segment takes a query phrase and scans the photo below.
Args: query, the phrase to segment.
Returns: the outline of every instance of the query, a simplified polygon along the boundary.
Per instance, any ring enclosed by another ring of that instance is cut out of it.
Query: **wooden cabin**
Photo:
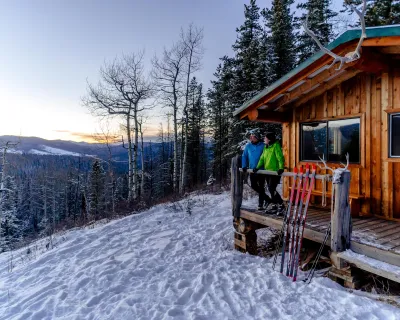
[[[363,42],[360,59],[345,64],[338,70],[339,63],[331,66],[333,59],[330,55],[319,52],[254,97],[234,112],[234,116],[252,121],[280,123],[282,127],[282,145],[287,167],[292,171],[294,167],[317,161],[323,156],[330,167],[338,167],[348,152],[350,156],[350,171],[351,175],[349,197],[352,220],[351,249],[356,252],[400,267],[400,26],[386,26],[366,29],[367,37]],[[327,200],[329,209],[330,184],[318,179],[312,199],[315,206],[307,223],[305,237],[320,242],[330,217],[328,211],[321,207],[323,200]],[[342,56],[355,50],[360,38],[361,30],[348,30],[327,46],[329,50]],[[275,217],[268,217],[243,207],[240,211],[241,219],[278,228],[283,222]],[[283,197],[289,199],[289,179],[283,178]],[[319,169],[317,173],[326,174],[324,170]]]

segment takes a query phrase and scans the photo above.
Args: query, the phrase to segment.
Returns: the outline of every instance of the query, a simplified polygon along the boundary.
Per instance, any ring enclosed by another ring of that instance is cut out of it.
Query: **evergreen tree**
[[[365,19],[366,26],[369,27],[388,25],[399,24],[400,22],[400,0],[374,0],[372,1],[368,1]],[[352,13],[353,11],[348,4],[348,1],[344,1],[345,11]],[[353,5],[360,5],[362,2],[362,0],[355,0]],[[350,26],[360,26],[360,22],[358,20],[355,25]]]
[[[298,41],[296,50],[297,54],[298,63],[304,62],[316,52],[318,52],[320,49],[314,40],[305,32],[301,26],[305,21],[308,15],[308,26],[316,35],[323,45],[328,44],[335,36],[331,22],[333,18],[338,14],[330,9],[332,0],[308,0],[307,2],[298,4],[296,7],[305,11],[302,16],[296,19],[296,25],[300,30],[296,37]]]
[[[92,169],[90,173],[88,186],[89,188],[89,213],[92,219],[97,219],[101,217],[104,213],[105,205],[105,196],[104,192],[105,186],[105,173],[103,168],[99,160],[95,160],[92,166]]]
[[[290,7],[294,2],[294,0],[273,0],[271,9],[266,9],[262,10],[262,14],[265,20],[265,24],[271,35],[271,41],[273,49],[273,54],[271,58],[273,66],[273,71],[274,81],[280,78],[290,71],[295,67],[295,39],[293,31],[294,25],[293,16],[290,11]]]
[[[235,72],[236,92],[239,94],[237,104],[239,106],[246,100],[260,90],[264,88],[265,84],[261,84],[257,74],[260,67],[260,60],[261,48],[260,43],[262,32],[262,28],[259,22],[260,14],[260,9],[256,4],[256,0],[251,0],[249,5],[245,5],[244,11],[245,21],[240,27],[236,29],[237,34],[237,39],[233,47],[235,54]]]
[[[17,209],[18,199],[17,190],[14,178],[7,176],[5,176],[3,188],[5,190],[2,199],[2,203],[1,205],[2,209],[1,232],[1,237],[2,242],[1,246],[3,251],[6,250],[12,250],[15,243],[21,238],[20,222],[17,216]]]

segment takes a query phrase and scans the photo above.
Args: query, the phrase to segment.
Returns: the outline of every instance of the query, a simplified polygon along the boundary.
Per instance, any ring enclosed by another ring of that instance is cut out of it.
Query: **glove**
[[[247,171],[247,167],[243,167],[242,170],[243,173],[246,173]]]
[[[284,169],[279,169],[277,172],[278,175],[280,176],[284,171]]]
[[[255,168],[253,170],[254,175],[255,174],[256,174],[259,169]]]

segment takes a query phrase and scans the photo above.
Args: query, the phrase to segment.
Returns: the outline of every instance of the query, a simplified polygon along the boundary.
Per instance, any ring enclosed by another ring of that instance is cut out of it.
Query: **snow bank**
[[[305,274],[295,283],[271,269],[271,260],[233,251],[233,230],[229,194],[192,197],[190,201],[184,200],[177,204],[159,205],[141,214],[124,218],[93,229],[73,230],[63,235],[66,241],[29,263],[17,265],[12,273],[7,273],[8,254],[0,254],[0,319],[194,319],[198,320],[223,319],[338,319],[383,320],[400,319],[400,310],[392,306],[364,297],[353,295],[340,286],[326,278],[315,278],[309,286],[301,281]],[[192,215],[185,213],[185,206],[191,207]]]

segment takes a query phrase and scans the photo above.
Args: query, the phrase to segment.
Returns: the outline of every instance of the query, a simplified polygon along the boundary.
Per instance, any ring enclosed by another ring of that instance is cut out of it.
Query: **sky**
[[[200,81],[208,88],[221,56],[232,53],[231,46],[236,38],[235,30],[243,21],[244,0],[197,1],[177,0],[133,0],[129,1],[117,0],[110,1],[42,0],[30,1],[12,0],[0,0],[0,135],[36,136],[48,139],[58,139],[80,141],[89,141],[93,134],[100,131],[97,118],[93,117],[82,105],[81,99],[86,93],[87,81],[97,84],[100,66],[119,55],[145,50],[146,68],[151,69],[151,58],[178,39],[181,27],[186,27],[191,23],[204,28],[204,42],[205,52],[202,69],[197,75]],[[159,123],[163,121],[166,110],[154,110],[145,134],[152,136],[157,134]]]
[[[179,0],[61,0],[0,0],[0,135],[38,136],[47,139],[58,139],[78,141],[91,141],[94,134],[101,132],[99,119],[91,115],[81,102],[87,91],[87,82],[94,84],[98,83],[100,67],[121,55],[145,50],[146,69],[150,72],[152,56],[161,54],[164,47],[168,47],[178,39],[181,28],[185,28],[191,23],[198,27],[204,28],[204,44],[205,51],[202,70],[195,75],[207,90],[219,63],[219,58],[225,55],[232,55],[232,45],[236,39],[236,30],[244,21],[244,4],[250,2],[246,0],[203,0],[199,1]],[[148,141],[156,136],[161,122],[165,123],[167,109],[156,108],[149,115],[150,119],[147,124],[145,133]],[[257,4],[261,7],[270,7],[271,0],[260,0]],[[119,129],[115,120],[110,126],[111,132]],[[334,0],[334,5],[342,1]]]

